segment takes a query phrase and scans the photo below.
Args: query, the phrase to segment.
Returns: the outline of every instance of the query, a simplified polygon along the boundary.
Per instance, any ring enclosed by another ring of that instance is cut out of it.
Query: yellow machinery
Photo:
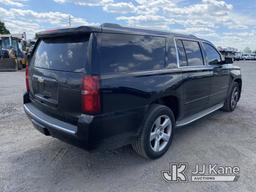
[[[25,55],[22,50],[22,45],[23,41],[22,39],[22,35],[11,35],[7,34],[9,35],[0,35],[0,70],[4,71],[9,70],[16,70],[24,68],[26,65],[26,59]]]

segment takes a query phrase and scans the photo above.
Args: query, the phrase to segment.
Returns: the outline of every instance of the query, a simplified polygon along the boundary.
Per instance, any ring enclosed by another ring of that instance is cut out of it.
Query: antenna
[[[71,18],[70,14],[68,19],[69,27],[71,27]]]

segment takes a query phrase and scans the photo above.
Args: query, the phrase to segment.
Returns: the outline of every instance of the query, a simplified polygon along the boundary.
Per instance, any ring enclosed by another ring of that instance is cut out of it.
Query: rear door
[[[202,53],[200,43],[194,40],[177,40],[177,46],[179,54],[179,65],[182,70],[183,78],[183,83],[182,87],[183,91],[183,99],[184,117],[188,117],[208,108],[209,104],[209,96],[211,92],[211,78],[212,74],[211,70],[205,67]]]
[[[81,112],[81,84],[83,75],[86,73],[86,66],[88,62],[88,44],[90,35],[84,34],[86,35],[74,36],[66,36],[50,38],[46,38],[39,40],[30,62],[31,97],[32,101],[42,110],[52,115],[67,120],[65,121],[75,122],[78,116]]]

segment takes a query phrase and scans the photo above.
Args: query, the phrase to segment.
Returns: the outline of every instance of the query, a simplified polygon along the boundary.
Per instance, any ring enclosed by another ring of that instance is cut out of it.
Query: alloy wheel
[[[166,115],[161,115],[155,120],[152,126],[150,136],[150,143],[151,149],[155,152],[161,152],[167,145],[171,137],[172,129],[172,123],[170,117]]]
[[[238,87],[235,87],[233,90],[231,97],[231,106],[233,110],[236,106],[239,99],[239,91]]]

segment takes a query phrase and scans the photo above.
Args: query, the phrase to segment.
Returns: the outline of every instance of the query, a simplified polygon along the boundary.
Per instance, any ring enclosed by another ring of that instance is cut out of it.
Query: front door
[[[211,69],[213,73],[211,80],[211,91],[209,103],[211,107],[212,106],[219,104],[224,103],[225,100],[227,95],[229,82],[230,78],[229,74],[229,70],[226,65],[222,65],[221,62],[221,56],[214,46],[213,46],[208,43],[203,43],[202,42],[206,57],[206,61],[208,65]]]

